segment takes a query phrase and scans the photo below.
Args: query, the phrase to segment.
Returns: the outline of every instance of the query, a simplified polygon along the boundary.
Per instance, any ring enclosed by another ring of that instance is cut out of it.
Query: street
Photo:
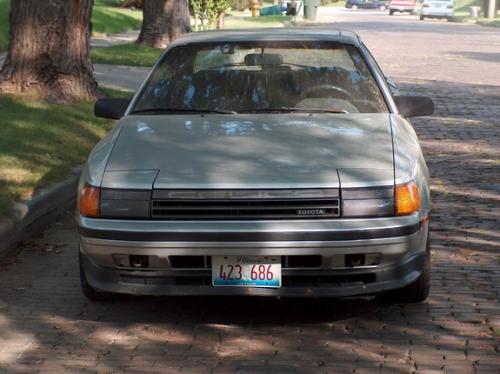
[[[431,226],[433,267],[431,296],[425,303],[412,305],[390,305],[368,299],[348,300],[283,300],[255,298],[145,298],[127,297],[108,303],[89,303],[80,292],[78,265],[78,238],[72,211],[37,237],[21,243],[20,254],[0,262],[0,372],[13,373],[38,372],[160,372],[217,373],[225,372],[262,373],[267,372],[334,373],[491,373],[500,372],[500,150],[500,29],[435,21],[419,21],[415,16],[321,8],[318,21],[322,26],[357,31],[387,75],[394,79],[402,92],[429,95],[436,104],[435,116],[412,120],[420,139],[431,175],[433,207]],[[100,81],[118,81],[131,72],[117,67],[109,77],[98,77]]]

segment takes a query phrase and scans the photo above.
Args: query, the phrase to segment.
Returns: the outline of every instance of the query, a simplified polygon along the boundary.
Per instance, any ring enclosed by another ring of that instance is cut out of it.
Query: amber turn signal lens
[[[396,215],[408,215],[418,211],[420,207],[420,197],[418,189],[414,182],[412,182],[402,185],[396,186],[396,194],[395,192],[396,200]]]
[[[99,217],[100,213],[100,188],[96,187],[86,184],[80,191],[78,205],[80,214],[84,216],[91,217]]]

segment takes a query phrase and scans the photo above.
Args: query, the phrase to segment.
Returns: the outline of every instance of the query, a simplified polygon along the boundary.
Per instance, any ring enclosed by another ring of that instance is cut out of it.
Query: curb
[[[16,244],[20,241],[40,232],[47,226],[53,222],[67,210],[74,207],[76,203],[77,186],[82,168],[77,168],[72,171],[70,176],[64,181],[38,191],[34,197],[28,201],[15,203],[13,209],[13,218],[0,222],[0,260],[17,252]]]

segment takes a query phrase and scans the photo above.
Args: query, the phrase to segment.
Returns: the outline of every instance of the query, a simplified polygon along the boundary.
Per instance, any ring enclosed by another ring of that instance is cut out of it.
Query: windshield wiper
[[[266,113],[277,112],[283,113],[292,112],[297,112],[318,113],[341,113],[345,114],[349,113],[347,110],[334,108],[326,109],[328,108],[310,108],[304,107],[306,108],[296,107],[281,107],[277,108],[264,108],[258,109],[240,110],[239,113],[257,113],[262,112]]]
[[[197,113],[208,114],[212,113],[223,114],[238,114],[234,111],[227,111],[216,109],[189,108],[178,108],[172,107],[170,108],[149,108],[137,110],[130,112],[131,115],[136,114],[159,113],[170,113],[174,112],[187,113]]]

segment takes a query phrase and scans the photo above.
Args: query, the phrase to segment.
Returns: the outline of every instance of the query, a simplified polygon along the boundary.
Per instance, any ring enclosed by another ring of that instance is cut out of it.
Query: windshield
[[[318,110],[339,113],[380,113],[388,110],[379,88],[358,49],[352,45],[325,43],[281,43],[268,44],[229,43],[219,44],[197,44],[176,47],[169,52],[157,66],[139,96],[131,113],[151,113],[165,111],[184,113],[191,110],[196,112],[241,113],[280,111]]]

